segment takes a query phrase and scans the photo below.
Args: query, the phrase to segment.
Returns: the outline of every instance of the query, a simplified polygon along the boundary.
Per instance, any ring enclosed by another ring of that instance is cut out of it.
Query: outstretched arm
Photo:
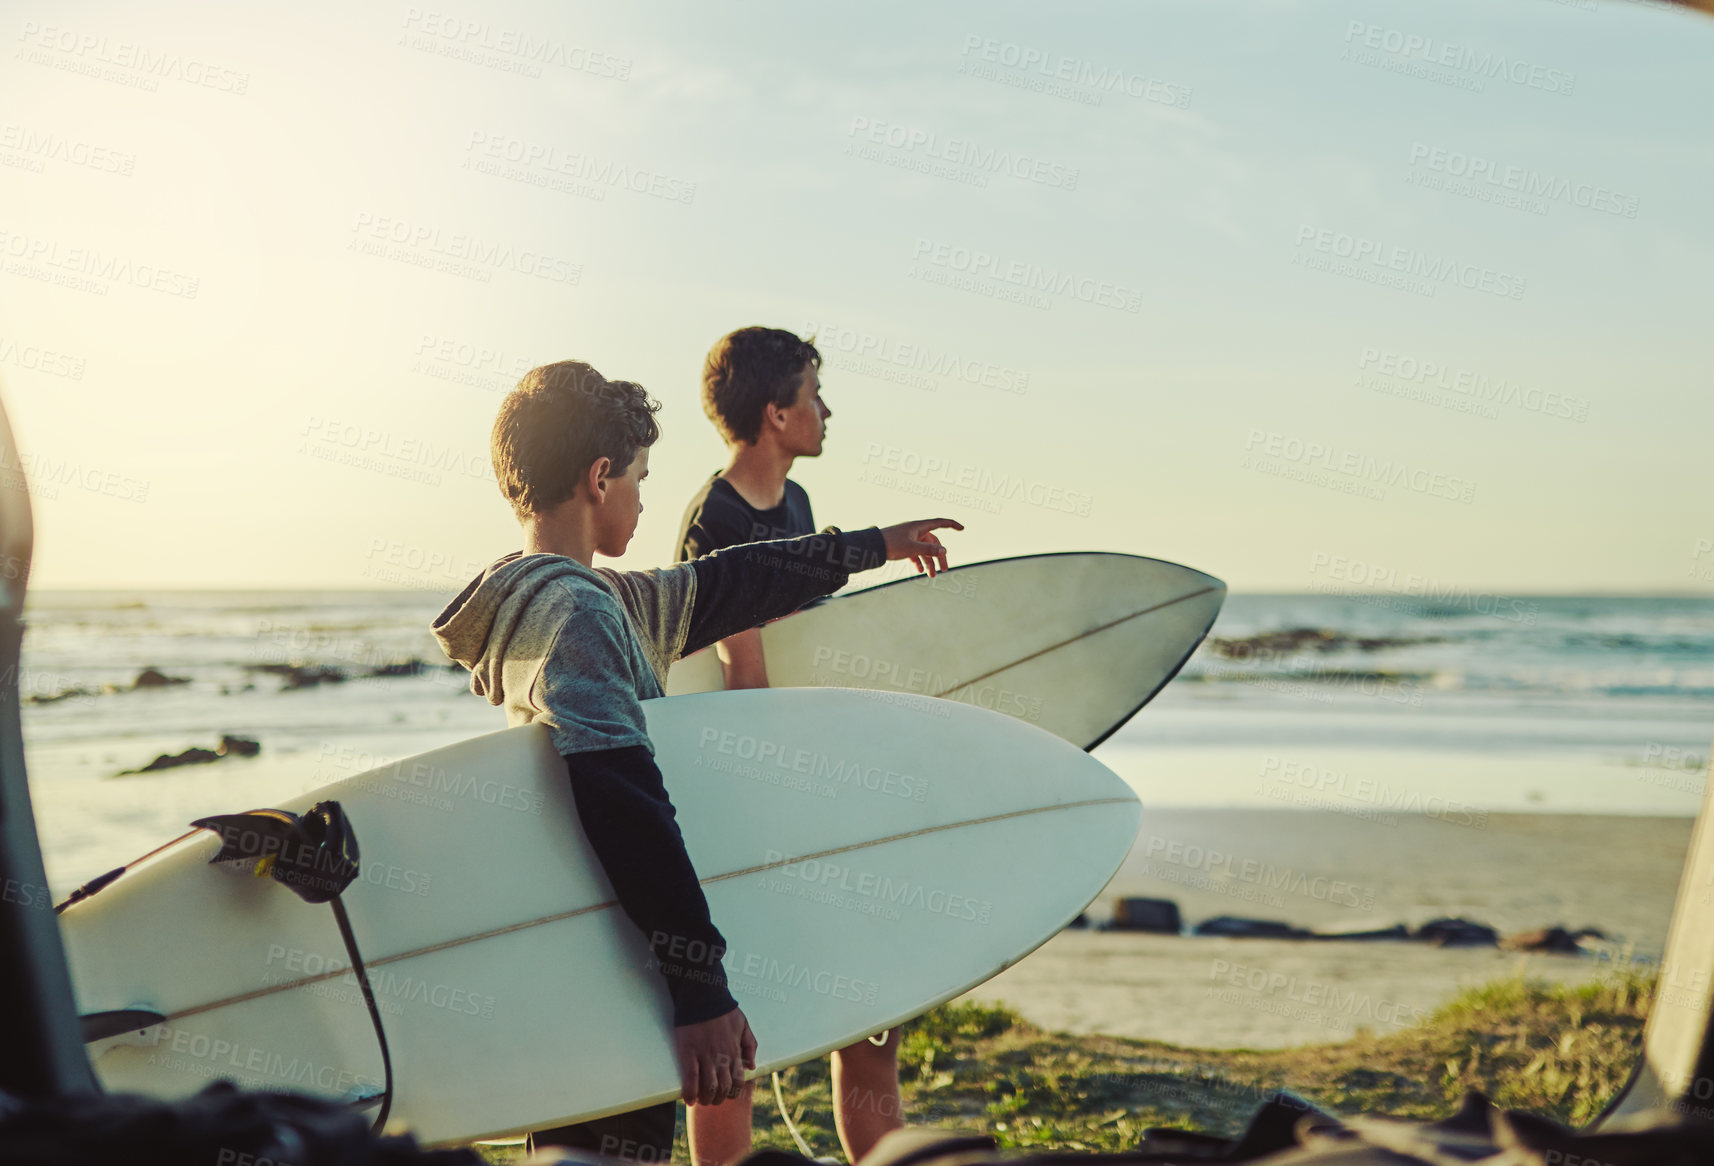
[[[856,572],[876,568],[888,560],[909,558],[930,575],[945,567],[946,550],[932,532],[939,528],[964,529],[951,519],[933,519],[847,533],[833,529],[800,538],[730,546],[692,561],[697,583],[689,633],[681,653],[686,655],[749,628],[793,612],[812,599],[833,593]]]

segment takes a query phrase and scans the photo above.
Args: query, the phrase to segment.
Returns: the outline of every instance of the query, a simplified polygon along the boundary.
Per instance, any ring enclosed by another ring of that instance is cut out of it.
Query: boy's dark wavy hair
[[[593,463],[604,456],[610,460],[612,477],[628,471],[639,450],[653,445],[661,434],[654,414],[660,407],[639,384],[609,380],[586,362],[567,360],[531,369],[502,402],[491,433],[491,459],[499,487],[520,519],[549,510],[572,496],[578,483]]]
[[[750,326],[733,331],[716,342],[708,353],[703,370],[701,398],[705,412],[729,445],[752,444],[759,438],[765,406],[771,402],[782,409],[794,403],[804,366],[820,367],[823,359],[813,343],[785,330]]]

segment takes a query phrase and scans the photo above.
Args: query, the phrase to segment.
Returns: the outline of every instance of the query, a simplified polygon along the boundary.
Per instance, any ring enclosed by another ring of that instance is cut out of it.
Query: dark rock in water
[[[135,689],[166,687],[191,683],[190,678],[169,676],[150,666],[140,672],[131,686]]]
[[[138,769],[121,771],[120,776],[151,772],[188,765],[213,762],[219,760],[221,756],[217,751],[193,747],[175,755],[160,755],[154,760]]]
[[[1586,928],[1573,932],[1557,925],[1552,927],[1532,930],[1505,937],[1499,943],[1500,947],[1509,950],[1566,954],[1582,954],[1583,950],[1580,941],[1586,938],[1605,939],[1604,933],[1595,928]]]
[[[1266,632],[1247,637],[1230,639],[1210,637],[1207,642],[1212,651],[1223,658],[1238,660],[1289,655],[1310,651],[1326,653],[1351,649],[1368,652],[1442,641],[1441,637],[1356,637],[1336,630],[1300,627]]]
[[[248,757],[258,755],[261,749],[260,743],[250,739],[223,734],[217,747],[213,750],[193,747],[174,755],[160,755],[150,763],[138,769],[120,771],[120,776],[152,772],[189,765],[210,763],[230,757]]]
[[[1415,931],[1412,938],[1441,947],[1466,946],[1495,946],[1498,941],[1498,934],[1495,929],[1486,925],[1459,918],[1442,918],[1429,921]]]
[[[1409,928],[1402,923],[1383,928],[1354,929],[1329,931],[1317,930],[1312,933],[1312,938],[1327,941],[1383,941],[1388,940],[1401,941],[1411,939]]]
[[[1184,930],[1179,909],[1175,901],[1153,898],[1121,897],[1114,900],[1112,917],[1108,927],[1112,930],[1137,931],[1178,935]]]
[[[247,670],[281,676],[284,690],[312,687],[325,683],[343,683],[348,677],[341,668],[329,666],[304,666],[284,664],[247,665]]]
[[[258,755],[261,750],[261,744],[255,740],[229,735],[223,735],[217,748],[217,752],[222,756],[232,756],[249,757]]]
[[[1200,936],[1219,936],[1243,938],[1297,939],[1309,938],[1309,932],[1280,921],[1250,919],[1241,917],[1219,916],[1201,922],[1194,929],[1193,934]]]
[[[93,697],[101,694],[95,690],[81,687],[75,687],[62,690],[52,694],[32,694],[29,699],[32,704],[51,704],[70,699],[84,697]]]
[[[1233,639],[1211,637],[1208,641],[1210,648],[1223,657],[1241,659],[1254,655],[1287,654],[1310,650],[1326,652],[1334,650],[1349,638],[1333,630],[1313,628],[1293,628],[1261,633],[1248,637]]]
[[[371,675],[377,678],[387,678],[416,676],[423,672],[427,666],[421,659],[413,658],[405,662],[381,665],[372,670]]]
[[[348,678],[342,669],[329,666],[294,668],[284,674],[284,688],[291,689],[313,687],[325,683],[342,683]]]

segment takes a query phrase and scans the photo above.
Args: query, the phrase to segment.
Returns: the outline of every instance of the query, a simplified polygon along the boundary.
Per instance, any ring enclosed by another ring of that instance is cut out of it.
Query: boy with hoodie
[[[711,347],[704,364],[701,391],[703,409],[730,449],[727,467],[711,476],[689,502],[682,518],[676,557],[683,561],[746,543],[803,536],[815,530],[808,493],[788,476],[795,458],[820,456],[831,411],[822,400],[818,371],[822,358],[813,344],[786,330],[752,326],[730,332]],[[831,1062],[835,1124],[849,1161],[858,1162],[887,1132],[904,1124],[896,1054],[901,1038],[897,1027],[833,1052]],[[727,1166],[751,1151],[753,1091],[747,1086],[730,1105],[687,1112],[688,1142],[696,1166]],[[717,648],[727,690],[770,686],[758,628],[751,627],[720,641]]]
[[[715,1105],[739,1094],[757,1042],[728,988],[720,959],[726,943],[712,921],[652,753],[640,701],[660,696],[673,660],[833,592],[853,574],[904,557],[932,575],[945,568],[945,550],[932,531],[960,525],[941,518],[849,533],[837,531],[734,548],[661,570],[626,572],[592,566],[595,554],[622,555],[636,528],[650,447],[659,437],[654,404],[637,384],[609,380],[583,362],[566,361],[531,370],[501,405],[490,440],[496,478],[524,529],[524,550],[502,557],[469,583],[436,619],[433,630],[447,655],[472,670],[471,690],[506,709],[508,724],[542,723],[566,764],[580,821],[625,913],[645,935],[671,1000],[683,1098],[687,1105]],[[675,1108],[666,1103],[632,1114],[536,1133],[531,1143],[571,1146],[616,1156],[633,1148],[638,1159],[670,1158]],[[700,961],[671,955],[672,951],[709,953]]]

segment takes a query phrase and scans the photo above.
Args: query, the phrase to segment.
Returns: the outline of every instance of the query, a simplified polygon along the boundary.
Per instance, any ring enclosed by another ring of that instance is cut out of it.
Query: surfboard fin
[[[167,1018],[161,1013],[140,1009],[121,1009],[82,1015],[78,1018],[82,1033],[82,1041],[86,1044],[116,1036],[126,1032],[139,1031],[164,1022]]]

